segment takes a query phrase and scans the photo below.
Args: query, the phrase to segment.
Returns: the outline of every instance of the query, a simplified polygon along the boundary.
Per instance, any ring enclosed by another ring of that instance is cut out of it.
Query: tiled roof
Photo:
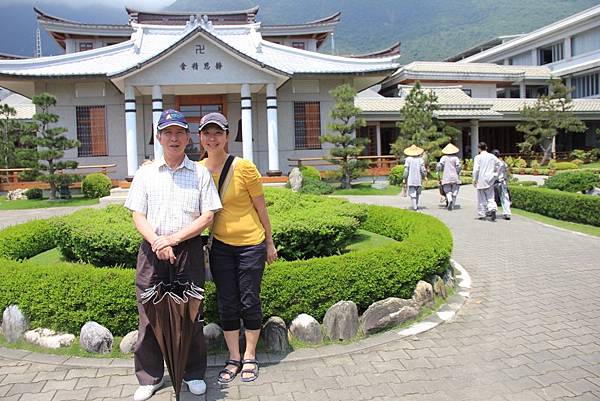
[[[35,106],[30,99],[18,94],[11,94],[3,99],[0,104],[6,104],[11,107],[15,109],[17,114],[12,118],[16,119],[29,120],[32,118],[35,113]]]
[[[493,110],[500,113],[518,113],[526,105],[531,106],[536,103],[537,99],[506,98],[496,98],[494,99],[476,99],[479,101],[485,102],[492,105]],[[577,113],[600,112],[600,99],[573,99],[570,111]]]

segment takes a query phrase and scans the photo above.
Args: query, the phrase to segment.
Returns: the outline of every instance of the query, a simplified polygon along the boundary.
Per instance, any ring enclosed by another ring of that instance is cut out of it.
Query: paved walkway
[[[354,352],[353,346],[325,348],[322,356],[299,362],[282,362],[263,367],[258,382],[221,389],[215,385],[216,368],[209,369],[208,400],[230,399],[259,401],[314,400],[506,400],[600,400],[600,253],[600,239],[554,229],[517,216],[512,221],[484,222],[475,220],[475,194],[472,187],[463,187],[460,198],[461,209],[450,212],[437,208],[437,191],[427,191],[423,196],[424,211],[440,218],[452,229],[455,242],[454,258],[468,270],[472,279],[471,297],[454,320],[415,337],[377,344],[376,336],[371,348]],[[105,366],[90,366],[88,362],[71,359],[66,362],[39,355],[38,361],[18,359],[19,355],[0,349],[0,400],[129,400],[136,386],[130,361],[107,361]],[[353,201],[405,207],[408,199],[391,197],[356,197]],[[173,400],[171,389],[162,389],[153,400]],[[202,399],[187,395],[182,399]]]

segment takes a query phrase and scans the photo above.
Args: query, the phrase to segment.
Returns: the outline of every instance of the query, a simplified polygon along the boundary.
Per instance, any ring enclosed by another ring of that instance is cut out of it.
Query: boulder
[[[323,338],[320,325],[317,320],[313,317],[307,314],[300,314],[291,323],[289,331],[292,336],[302,341],[314,344],[318,344],[322,342]]]
[[[298,167],[294,167],[291,171],[288,178],[288,181],[292,190],[292,191],[297,192],[301,189],[303,181],[303,177]]]
[[[125,335],[122,339],[119,345],[120,351],[125,354],[127,354],[132,353],[135,349],[138,337],[138,330],[137,330],[129,332],[126,336]]]
[[[409,300],[391,297],[371,304],[362,316],[362,326],[365,334],[371,334],[395,326],[415,317],[419,314],[419,307],[413,300]]]
[[[359,326],[357,305],[351,301],[340,301],[328,308],[323,321],[323,329],[326,336],[332,340],[345,340],[353,338],[356,334]]]
[[[83,325],[80,332],[80,344],[82,348],[88,352],[105,354],[111,352],[114,338],[111,332],[105,327],[96,322],[90,321]]]
[[[456,285],[456,280],[454,274],[453,268],[449,268],[444,274],[443,279],[446,285],[446,288],[454,288]]]
[[[600,196],[600,188],[595,187],[585,192],[585,194],[595,196]]]
[[[17,305],[10,305],[4,310],[2,318],[2,329],[5,339],[9,342],[15,342],[19,340],[29,328],[28,321],[22,313]]]
[[[16,189],[12,191],[8,191],[6,198],[8,201],[15,200],[23,199],[27,199],[27,196],[23,193],[27,190],[25,189]]]
[[[389,187],[389,182],[385,181],[377,181],[371,184],[371,188],[376,189],[381,189],[379,190],[385,189]]]
[[[284,353],[289,350],[289,344],[286,323],[279,317],[275,316],[269,318],[262,329],[261,336],[266,349],[271,352]]]
[[[207,346],[209,350],[222,350],[225,344],[224,339],[223,331],[220,326],[214,323],[208,323],[203,329],[204,336]]]
[[[445,299],[447,296],[447,291],[446,286],[444,280],[440,277],[436,275],[435,275],[432,281],[434,281],[432,285],[434,294],[436,297],[440,297]]]
[[[58,334],[52,330],[45,328],[39,328],[25,332],[24,337],[25,341],[45,348],[56,349],[63,347],[70,347],[74,341],[75,337],[73,334],[66,334],[68,333]]]
[[[419,281],[416,287],[412,298],[417,305],[422,306],[426,306],[431,308],[434,306],[433,299],[433,288],[431,284],[424,281]]]

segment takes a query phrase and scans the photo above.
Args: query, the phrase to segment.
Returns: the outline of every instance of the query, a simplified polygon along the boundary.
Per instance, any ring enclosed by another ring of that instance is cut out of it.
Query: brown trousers
[[[189,281],[203,288],[205,279],[202,242],[199,236],[183,242],[174,248],[176,259],[175,265],[171,265],[168,261],[159,260],[148,242],[144,241],[140,247],[138,254],[136,272],[136,294],[139,316],[138,340],[134,352],[135,371],[140,385],[158,384],[164,375],[164,366],[163,357],[152,328],[149,324],[148,318],[140,301],[140,294],[148,288],[162,281],[169,282],[169,269],[176,269],[176,279],[180,281]],[[184,380],[195,380],[204,378],[207,364],[206,344],[203,333],[203,322],[199,321],[194,326],[193,337],[184,376]],[[202,311],[199,319],[202,320]]]

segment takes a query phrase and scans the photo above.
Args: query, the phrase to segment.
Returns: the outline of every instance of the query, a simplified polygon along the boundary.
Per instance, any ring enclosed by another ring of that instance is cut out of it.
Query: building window
[[[295,139],[295,149],[321,149],[321,143],[320,139],[321,133],[320,106],[320,102],[294,102],[294,117]]]
[[[595,72],[595,73],[574,77],[571,80],[571,84],[574,89],[572,93],[572,97],[577,98],[594,97],[600,95],[600,72]]]
[[[80,53],[82,51],[92,50],[93,48],[93,43],[91,42],[80,42],[79,45],[79,49]]]
[[[558,43],[541,48],[538,49],[538,57],[539,65],[543,65],[555,62],[563,59],[564,57],[563,46],[563,42]]]
[[[105,106],[76,106],[77,139],[81,142],[78,151],[78,157],[103,156],[107,156],[106,118],[105,111]]]
[[[292,47],[295,48],[305,50],[305,42],[292,41]]]

